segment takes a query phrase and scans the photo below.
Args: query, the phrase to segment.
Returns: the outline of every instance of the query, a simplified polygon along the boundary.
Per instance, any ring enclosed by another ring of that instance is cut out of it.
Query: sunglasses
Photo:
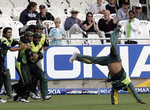
[[[136,9],[142,9],[140,7],[136,7]]]
[[[79,12],[72,12],[72,14],[77,14]]]
[[[124,5],[129,5],[129,3],[124,3]]]
[[[86,16],[89,17],[94,17],[92,16]]]

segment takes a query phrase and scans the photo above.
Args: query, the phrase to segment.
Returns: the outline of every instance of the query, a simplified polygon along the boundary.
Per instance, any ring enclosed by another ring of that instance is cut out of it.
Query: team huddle
[[[1,40],[1,63],[2,63],[0,77],[0,89],[1,89],[3,85],[3,83],[8,97],[9,98],[13,98],[14,101],[29,102],[28,97],[29,97],[31,93],[37,93],[36,88],[39,82],[41,94],[41,97],[35,95],[31,98],[38,99],[47,100],[51,98],[52,97],[48,95],[48,87],[46,74],[41,68],[38,64],[43,57],[44,51],[49,45],[47,42],[45,34],[41,33],[43,32],[43,26],[39,24],[38,24],[35,26],[36,32],[32,32],[30,27],[28,28],[20,39],[20,41],[16,41],[11,38],[12,34],[12,29],[9,27],[4,28],[3,32],[3,36]],[[16,65],[16,69],[20,77],[18,83],[11,86],[11,82],[9,68],[8,70],[5,66],[5,57],[7,54],[8,50],[13,51],[19,51],[17,60]],[[17,95],[13,96],[12,91],[13,89]],[[20,45],[16,47],[13,47],[17,45]],[[5,101],[1,99],[1,100],[5,102]]]

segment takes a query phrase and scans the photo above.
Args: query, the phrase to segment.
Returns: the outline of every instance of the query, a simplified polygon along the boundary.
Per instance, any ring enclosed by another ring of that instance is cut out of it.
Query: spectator
[[[71,34],[75,34],[77,32],[82,33],[84,37],[85,36],[86,36],[82,29],[82,25],[83,21],[82,21],[78,18],[77,17],[77,16],[79,12],[77,9],[73,8],[70,12],[71,13],[71,17],[68,17],[65,22],[64,27],[66,31],[69,31],[69,37],[71,37]]]
[[[46,9],[45,5],[40,5],[39,8],[40,11],[39,16],[40,22],[44,21],[45,20],[50,20],[54,21],[54,17],[51,13],[47,12],[46,13]]]
[[[89,11],[86,15],[86,19],[83,23],[83,28],[87,35],[90,33],[94,33],[93,32],[98,34],[100,38],[101,36],[101,34],[98,30],[97,25],[94,18],[93,19],[93,14],[90,12]]]
[[[129,18],[129,8],[128,10],[129,6],[129,2],[123,2],[122,6],[123,7],[119,9],[116,14],[117,16],[118,22],[122,20],[128,20]]]
[[[104,18],[100,19],[98,23],[99,30],[104,31],[105,32],[105,36],[106,38],[110,38],[111,34],[117,25],[117,19],[115,18],[116,19],[111,19],[110,16],[110,11],[109,10],[105,10],[104,14]],[[110,42],[110,40],[105,40],[108,42]]]
[[[26,25],[26,23],[30,20],[38,20],[38,12],[36,11],[37,9],[37,3],[33,2],[30,2],[26,9],[21,12],[19,21],[24,25]]]
[[[109,2],[104,8],[104,10],[109,10],[110,12],[110,14],[115,13],[117,13],[117,11],[119,8],[117,4],[115,4],[115,0],[109,0]]]
[[[52,39],[51,45],[62,45],[62,42],[61,41],[65,39],[65,33],[64,29],[60,28],[60,24],[61,22],[60,18],[57,18],[54,20],[55,24],[56,27],[51,29],[49,35]]]
[[[146,20],[146,18],[143,12],[142,11],[142,5],[140,3],[136,3],[138,4],[135,6],[135,18],[138,18],[140,20]]]
[[[97,2],[91,5],[90,10],[88,10],[94,14],[103,14],[104,6],[102,4],[102,0],[97,0]]]
[[[125,34],[127,39],[130,39],[126,41],[125,40],[125,44],[137,44],[137,41],[133,40],[129,40],[132,38],[137,38],[139,33],[140,33],[140,29],[138,28],[140,28],[140,24],[138,23],[140,23],[138,19],[136,18],[135,17],[135,12],[133,11],[129,11],[129,16],[130,16],[129,20],[125,23],[124,28],[125,30],[124,34]]]

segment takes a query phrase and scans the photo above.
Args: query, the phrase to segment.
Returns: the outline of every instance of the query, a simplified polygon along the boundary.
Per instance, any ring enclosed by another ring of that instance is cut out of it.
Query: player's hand
[[[26,47],[26,49],[31,49],[31,48],[30,44],[27,44]]]
[[[38,54],[34,53],[33,56],[33,60],[37,60],[38,58]]]
[[[20,48],[20,50],[24,49],[26,46],[27,45],[22,45]]]

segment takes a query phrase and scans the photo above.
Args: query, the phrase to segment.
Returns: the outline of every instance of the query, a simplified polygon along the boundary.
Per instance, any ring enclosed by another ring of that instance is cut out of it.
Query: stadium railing
[[[62,45],[102,45],[104,44],[101,44],[101,40],[110,40],[110,38],[67,38],[64,40],[62,40]],[[148,40],[150,42],[150,37],[148,38],[143,38],[145,37],[141,38],[133,38],[129,40],[145,41],[145,42],[139,43],[137,44],[150,44],[150,43],[148,43],[147,42]],[[119,38],[119,42],[120,40],[119,44],[124,44],[124,41],[128,40],[130,39],[124,38]],[[51,40],[52,39],[48,38],[49,42],[51,42]],[[107,44],[111,44],[109,43],[105,43],[107,42],[103,43],[107,45]],[[122,40],[123,42],[121,42]]]

